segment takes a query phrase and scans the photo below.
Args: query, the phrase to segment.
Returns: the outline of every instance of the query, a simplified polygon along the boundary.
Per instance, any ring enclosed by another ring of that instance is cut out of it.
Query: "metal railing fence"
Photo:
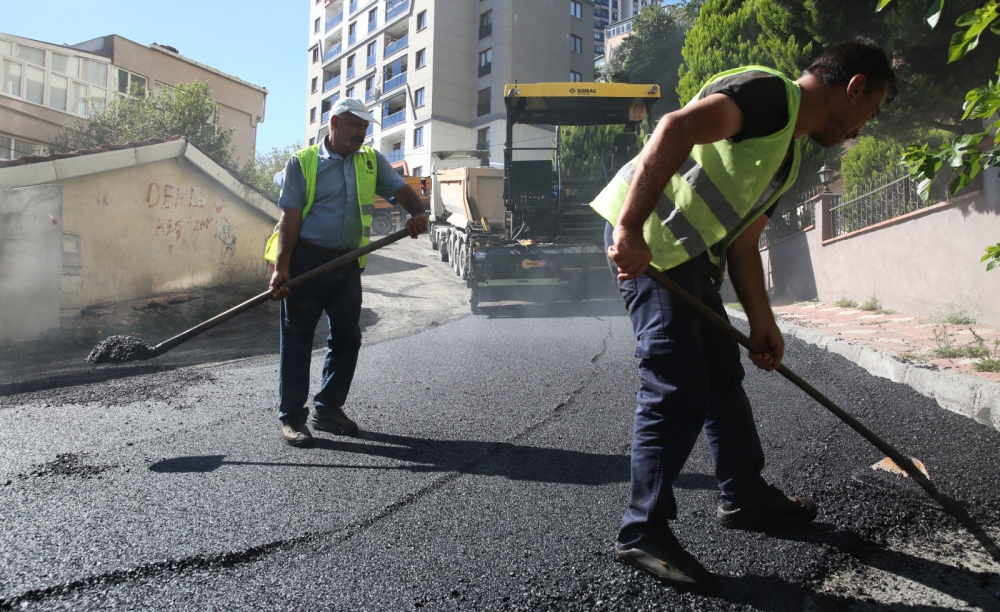
[[[823,191],[821,185],[809,189],[793,197],[783,197],[760,237],[759,248],[763,249],[799,232],[815,224],[815,205],[818,200],[817,196]]]
[[[904,169],[899,169],[878,178],[868,185],[842,197],[840,203],[830,209],[830,219],[832,226],[830,238],[844,235],[915,211],[932,205],[947,198],[947,176],[942,176],[932,184],[929,197],[925,202],[917,193],[917,184]]]

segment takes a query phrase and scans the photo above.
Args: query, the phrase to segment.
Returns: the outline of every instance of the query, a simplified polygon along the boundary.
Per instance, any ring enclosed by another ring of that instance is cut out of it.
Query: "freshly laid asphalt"
[[[869,469],[882,455],[784,379],[748,367],[747,385],[768,461],[764,477],[789,493],[809,495],[820,505],[819,519],[807,530],[763,533],[724,530],[715,521],[717,498],[708,450],[700,440],[676,485],[680,514],[674,531],[702,564],[726,578],[723,592],[713,596],[681,594],[615,561],[611,548],[627,500],[632,416],[637,382],[631,328],[623,316],[518,317],[525,312],[508,308],[431,327],[417,334],[364,347],[347,410],[364,431],[355,439],[320,434],[315,449],[300,450],[283,445],[275,417],[277,362],[271,355],[0,398],[0,609],[151,610],[646,610],[653,609],[880,610],[892,597],[860,588],[830,589],[831,580],[870,568],[917,588],[906,610],[1000,609],[1000,578],[958,558],[977,542],[909,480]],[[1000,433],[939,407],[910,388],[872,376],[840,357],[790,338],[785,363],[900,449],[922,460],[941,491],[963,502],[987,535],[1000,532]],[[962,543],[953,550],[920,551],[943,538]]]

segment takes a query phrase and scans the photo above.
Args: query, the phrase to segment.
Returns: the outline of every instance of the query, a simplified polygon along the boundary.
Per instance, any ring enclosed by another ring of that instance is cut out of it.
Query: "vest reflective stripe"
[[[712,78],[709,83],[743,72],[762,71],[778,76],[785,80],[790,119],[778,133],[737,143],[722,141],[694,147],[689,158],[668,182],[642,230],[653,254],[653,265],[661,270],[671,268],[707,251],[720,273],[722,268],[718,255],[793,183],[798,173],[799,155],[797,146],[792,146],[793,162],[785,180],[765,202],[760,202],[784,162],[793,139],[800,98],[799,86],[772,69],[755,66],[721,73]],[[622,168],[590,206],[611,223],[616,223],[640,158],[636,157]]]
[[[359,207],[362,225],[362,234],[359,247],[365,246],[370,243],[372,217],[375,211],[374,199],[377,180],[377,157],[373,148],[364,146],[353,156]],[[306,202],[301,217],[305,218],[312,206],[315,198],[319,153],[319,143],[296,153],[306,184]],[[278,226],[268,240],[263,258],[276,264],[278,245]],[[364,270],[367,262],[367,255],[359,259],[359,266]]]

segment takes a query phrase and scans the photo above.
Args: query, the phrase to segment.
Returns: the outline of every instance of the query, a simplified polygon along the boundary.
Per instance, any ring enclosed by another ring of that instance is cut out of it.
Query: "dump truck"
[[[394,227],[399,227],[410,215],[403,207],[396,202],[394,197],[387,200],[376,195],[374,204],[375,210],[372,219],[371,229],[374,235],[386,235],[392,232]],[[429,210],[430,197],[427,195],[426,178],[405,176],[403,178],[407,185],[413,189],[424,205],[425,210]]]
[[[648,121],[652,107],[660,96],[658,85],[563,82],[505,85],[506,131],[503,164],[489,164],[486,151],[436,152],[435,157],[442,162],[466,157],[465,167],[432,169],[430,242],[471,290],[471,312],[478,314],[482,302],[523,301],[529,302],[568,301],[611,298],[618,294],[609,274],[603,242],[605,221],[588,206],[618,170],[640,151],[637,133],[640,122]],[[561,163],[559,126],[622,125],[622,131],[607,149],[599,152],[602,171],[597,179],[571,179],[564,176]],[[555,130],[555,147],[519,146],[514,140],[515,125],[544,126]]]

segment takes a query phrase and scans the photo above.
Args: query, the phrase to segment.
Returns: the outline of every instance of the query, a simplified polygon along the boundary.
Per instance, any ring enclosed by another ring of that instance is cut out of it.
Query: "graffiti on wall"
[[[223,245],[228,255],[234,255],[237,238],[234,227],[222,214],[228,204],[224,196],[215,197],[200,188],[193,187],[183,188],[167,183],[149,182],[146,191],[145,205],[150,209],[171,212],[156,217],[154,225],[154,235],[176,242],[189,235],[195,236],[213,230],[217,240]]]

